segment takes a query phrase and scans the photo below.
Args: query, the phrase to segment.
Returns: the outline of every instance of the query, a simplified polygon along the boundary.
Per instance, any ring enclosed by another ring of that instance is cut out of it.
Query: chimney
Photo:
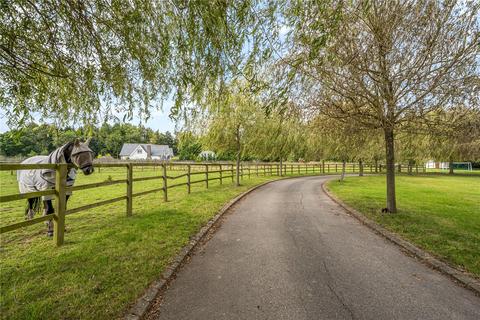
[[[151,144],[147,145],[147,159],[151,159],[152,157],[151,145],[149,145]]]

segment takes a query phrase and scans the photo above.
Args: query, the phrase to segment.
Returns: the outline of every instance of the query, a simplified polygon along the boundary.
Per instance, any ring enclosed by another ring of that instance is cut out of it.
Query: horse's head
[[[77,138],[74,143],[71,155],[71,160],[76,166],[82,170],[85,175],[88,175],[94,172],[93,163],[93,152],[88,146],[90,141],[90,137],[86,142],[80,142]]]

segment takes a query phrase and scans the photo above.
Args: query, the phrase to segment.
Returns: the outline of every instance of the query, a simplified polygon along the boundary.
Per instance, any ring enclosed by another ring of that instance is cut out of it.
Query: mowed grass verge
[[[416,176],[399,175],[396,182],[398,214],[380,214],[380,208],[385,207],[385,176],[347,177],[344,182],[335,180],[328,183],[328,189],[350,206],[356,209],[383,226],[407,239],[438,257],[480,277],[480,176],[472,176],[424,175]]]
[[[176,254],[189,240],[224,204],[237,195],[253,186],[278,177],[257,177],[252,172],[251,179],[245,176],[240,187],[235,187],[228,177],[221,186],[218,180],[209,182],[209,189],[202,183],[192,185],[192,193],[188,195],[185,186],[168,190],[169,202],[165,203],[161,192],[135,198],[132,217],[126,217],[125,201],[66,216],[65,246],[57,248],[52,239],[45,238],[45,225],[38,224],[1,235],[0,252],[0,310],[1,318],[10,319],[110,319],[120,317],[152,281],[158,277]],[[127,187],[123,184],[75,192],[67,207],[72,208],[124,195]],[[0,213],[1,225],[22,221],[26,200],[1,204]],[[114,179],[125,179],[126,174],[124,169],[111,168],[102,170],[88,177],[79,174],[76,185]],[[17,193],[16,177],[7,172],[0,172],[0,191],[2,195]],[[134,183],[134,193],[161,187],[161,179]],[[134,177],[160,175],[161,170],[145,169],[135,169]],[[203,180],[205,175],[195,175],[192,180]],[[171,177],[184,172],[167,172]],[[185,182],[179,179],[168,184]]]

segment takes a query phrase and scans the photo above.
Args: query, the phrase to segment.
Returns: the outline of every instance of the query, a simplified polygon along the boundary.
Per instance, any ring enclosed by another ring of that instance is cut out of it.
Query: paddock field
[[[277,177],[256,177],[253,171],[249,179],[245,172],[241,187],[234,187],[231,178],[225,178],[222,186],[218,180],[209,182],[209,189],[205,189],[205,183],[192,184],[192,193],[188,195],[186,186],[168,189],[168,203],[163,202],[163,193],[159,192],[134,198],[133,215],[127,219],[125,201],[123,201],[66,216],[65,246],[57,248],[52,240],[45,236],[46,226],[39,224],[2,234],[0,245],[0,278],[1,284],[0,307],[1,318],[10,319],[108,319],[119,317],[150,283],[157,278],[175,255],[204,224],[231,198],[257,184]],[[68,202],[68,209],[115,197],[125,195],[126,189],[125,183],[92,189],[76,191]],[[126,170],[122,168],[103,168],[90,176],[78,174],[76,185],[126,178]],[[4,203],[0,209],[1,226],[23,221],[26,200]],[[0,195],[17,194],[16,175],[3,170],[0,174]],[[134,193],[160,187],[163,181],[159,179],[133,183]],[[134,168],[134,178],[161,174],[160,168]],[[186,172],[169,170],[166,175],[175,176]],[[205,175],[192,175],[192,181],[203,180]],[[169,184],[185,182],[185,177],[174,181],[169,180]],[[210,177],[219,176],[211,172]]]
[[[480,277],[480,175],[474,175],[451,176],[447,174],[433,174],[416,176],[398,175],[396,182],[398,214],[379,214],[379,208],[385,207],[385,180],[384,176],[348,177],[344,182],[332,181],[328,184],[328,188],[346,203],[382,225],[442,259]]]

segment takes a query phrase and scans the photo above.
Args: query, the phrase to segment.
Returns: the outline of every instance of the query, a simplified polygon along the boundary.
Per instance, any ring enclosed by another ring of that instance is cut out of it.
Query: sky
[[[170,131],[172,134],[175,130],[175,122],[169,118],[170,108],[166,102],[164,105],[164,110],[158,110],[152,111],[151,117],[148,121],[143,123],[144,126],[163,132]],[[0,114],[0,133],[6,132],[10,129],[7,125],[7,120],[3,114]],[[125,122],[138,125],[140,122],[138,118],[134,118],[134,119],[130,121]]]
[[[169,118],[170,109],[165,107],[165,110],[159,110],[153,111],[149,120],[143,123],[144,126],[162,132],[170,131],[172,134],[175,130],[175,121]],[[139,124],[139,119],[134,119],[128,122],[134,124]]]

